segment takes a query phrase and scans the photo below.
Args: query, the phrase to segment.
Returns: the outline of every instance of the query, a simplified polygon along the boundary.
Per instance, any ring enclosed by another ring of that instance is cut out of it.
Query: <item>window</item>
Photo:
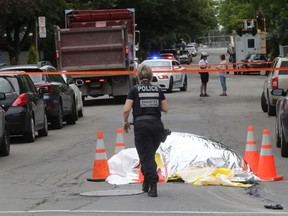
[[[0,77],[0,92],[7,93],[14,92],[14,90],[9,81],[4,77]]]

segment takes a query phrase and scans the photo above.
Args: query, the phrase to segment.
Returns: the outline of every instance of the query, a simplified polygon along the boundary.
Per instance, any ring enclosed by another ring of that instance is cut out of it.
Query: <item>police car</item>
[[[185,68],[181,66],[179,62],[177,60],[171,59],[148,59],[150,60],[145,60],[140,64],[144,64],[149,66],[152,68],[153,74],[152,84],[154,85],[158,85],[161,89],[171,93],[173,89],[179,88],[182,91],[187,91],[187,74],[183,72],[179,72],[186,69]],[[173,72],[173,71],[177,71],[178,72]]]

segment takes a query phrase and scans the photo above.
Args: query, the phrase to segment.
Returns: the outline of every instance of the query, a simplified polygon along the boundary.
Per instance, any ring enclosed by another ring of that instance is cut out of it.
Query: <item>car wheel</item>
[[[58,112],[56,116],[56,117],[53,118],[51,122],[52,123],[52,127],[55,129],[61,129],[63,126],[63,112],[61,104],[59,102],[58,108]]]
[[[38,135],[41,136],[48,136],[48,125],[47,116],[45,113],[44,118],[44,122],[43,127],[44,125],[43,129],[39,130],[38,131]]]
[[[76,123],[78,115],[78,112],[76,107],[75,100],[73,100],[72,105],[72,112],[67,118],[67,124],[74,125]]]
[[[188,87],[187,80],[187,75],[185,75],[184,82],[183,83],[183,87],[180,88],[180,91],[187,91],[187,85]]]
[[[34,142],[35,140],[35,125],[33,117],[32,116],[30,120],[29,131],[25,133],[24,132],[24,137],[27,142]]]
[[[263,112],[267,112],[268,108],[267,103],[265,97],[264,91],[263,90],[261,97],[261,107]]]
[[[174,83],[173,78],[171,75],[169,83],[169,88],[167,90],[168,93],[172,93],[173,89],[173,81]]]
[[[276,116],[275,123],[275,133],[276,147],[279,147],[277,148],[281,147],[281,139],[279,135],[279,133],[278,120],[279,120]]]
[[[268,104],[267,108],[267,112],[268,116],[275,116],[276,114],[276,108],[270,104],[272,103],[269,102],[269,98],[267,101],[267,106]]]
[[[6,126],[3,133],[3,135],[2,140],[0,146],[0,156],[8,156],[10,153],[10,139],[9,132]]]
[[[288,143],[285,139],[285,137],[282,131],[281,147],[281,156],[284,157],[288,157]]]
[[[83,105],[79,111],[78,110],[78,115],[79,117],[83,117],[84,115],[84,109]]]

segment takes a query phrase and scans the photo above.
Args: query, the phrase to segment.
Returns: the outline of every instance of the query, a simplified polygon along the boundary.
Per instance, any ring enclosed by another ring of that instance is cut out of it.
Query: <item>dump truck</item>
[[[69,10],[65,11],[65,28],[54,27],[55,42],[56,50],[57,67],[59,71],[64,71],[71,74],[82,93],[83,102],[87,96],[94,97],[94,98],[106,95],[113,97],[116,103],[123,103],[127,96],[129,90],[135,83],[135,67],[137,58],[136,54],[139,47],[140,32],[135,29],[135,9],[116,9],[94,10]]]

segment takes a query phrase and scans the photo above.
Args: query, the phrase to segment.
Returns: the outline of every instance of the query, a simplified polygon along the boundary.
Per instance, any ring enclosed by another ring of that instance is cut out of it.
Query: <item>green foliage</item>
[[[268,52],[270,53],[271,59],[278,55],[279,51],[278,49],[279,45],[288,45],[288,9],[287,0],[276,0],[272,1],[264,0],[256,0],[258,1],[250,0],[221,0],[219,7],[219,14],[218,18],[220,25],[223,25],[226,32],[230,34],[233,29],[237,29],[237,20],[246,19],[251,19],[255,17],[256,11],[261,10],[265,16],[266,24],[266,29],[268,33],[267,44]]]
[[[35,63],[39,62],[39,56],[38,52],[35,47],[34,45],[31,45],[29,50],[28,55],[27,63],[30,64],[37,64]]]

